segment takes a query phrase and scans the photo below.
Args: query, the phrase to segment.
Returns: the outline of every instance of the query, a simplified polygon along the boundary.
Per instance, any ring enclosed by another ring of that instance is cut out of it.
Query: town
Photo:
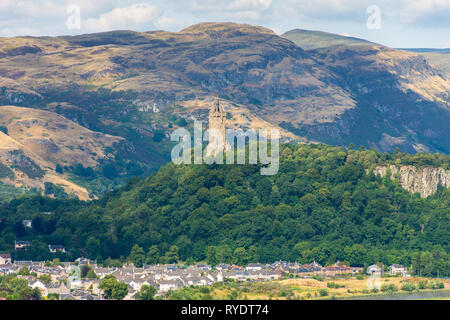
[[[12,261],[10,254],[0,254],[0,280],[8,276],[25,280],[29,288],[39,296],[45,299],[76,300],[91,300],[116,299],[133,300],[137,299],[142,288],[153,288],[155,297],[162,297],[166,294],[186,287],[197,286],[209,286],[219,282],[233,281],[242,282],[270,281],[285,278],[312,278],[316,277],[335,278],[344,275],[353,277],[363,273],[364,269],[360,267],[351,267],[338,262],[332,265],[324,267],[315,262],[303,265],[293,262],[279,261],[269,264],[251,263],[245,266],[232,265],[221,263],[214,267],[201,263],[189,266],[180,264],[148,265],[141,267],[135,267],[131,262],[120,267],[106,267],[86,258],[79,258],[73,262],[61,262],[57,259],[50,261]],[[122,284],[121,294],[111,297],[101,282],[106,279],[113,279],[114,283]],[[410,277],[406,268],[400,265],[395,264],[387,268],[390,275],[398,275],[402,277]],[[369,275],[380,275],[384,273],[384,267],[378,263],[366,268],[365,273]]]

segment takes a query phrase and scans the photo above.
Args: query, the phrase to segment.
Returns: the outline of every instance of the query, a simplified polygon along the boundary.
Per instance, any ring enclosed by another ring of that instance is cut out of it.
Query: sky
[[[0,37],[70,35],[117,30],[130,30],[141,31],[164,30],[177,32],[191,25],[202,22],[233,22],[264,26],[271,29],[278,34],[297,28],[330,32],[347,36],[354,36],[396,48],[450,48],[450,0],[220,0],[96,0],[0,0]]]

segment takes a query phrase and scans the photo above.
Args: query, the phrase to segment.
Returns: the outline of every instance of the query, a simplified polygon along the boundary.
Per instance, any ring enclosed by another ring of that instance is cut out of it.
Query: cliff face
[[[422,197],[428,197],[436,192],[438,185],[441,185],[445,187],[450,187],[450,171],[439,168],[432,167],[418,168],[411,166],[400,166],[390,165],[388,166],[378,166],[374,169],[374,173],[383,177],[385,177],[389,167],[391,172],[391,179],[398,177],[401,183],[402,187],[410,192],[419,192]]]

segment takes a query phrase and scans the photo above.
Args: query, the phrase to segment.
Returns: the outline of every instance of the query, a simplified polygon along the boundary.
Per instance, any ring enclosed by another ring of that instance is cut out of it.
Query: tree
[[[146,263],[151,264],[157,264],[159,260],[160,254],[157,246],[156,245],[152,245],[149,249],[146,256]]]
[[[155,287],[148,285],[143,285],[138,293],[136,293],[135,298],[138,300],[153,300],[155,295],[157,291]]]
[[[120,260],[108,258],[105,261],[104,259],[103,266],[106,267],[115,267],[120,268],[124,265],[123,264]]]
[[[80,272],[81,278],[93,279],[97,279],[98,277],[91,266],[87,265],[83,265],[81,268]]]
[[[153,141],[157,142],[161,142],[165,137],[165,135],[163,131],[156,131],[154,132]]]
[[[208,264],[212,265],[210,266],[215,266],[218,262],[217,251],[216,247],[212,246],[208,246],[207,248],[207,252],[206,254],[207,258],[206,259]]]
[[[112,291],[112,298],[116,300],[123,300],[126,296],[128,293],[128,287],[125,283],[119,282],[117,282]]]
[[[320,289],[319,293],[321,297],[328,296],[328,294],[329,294],[327,289],[323,288],[325,289]]]
[[[41,294],[40,290],[37,288],[31,289],[33,288],[26,287],[28,288],[23,288],[18,291],[18,299],[21,300],[41,300],[42,297]]]
[[[45,228],[43,220],[40,216],[36,216],[33,220],[32,218],[32,226],[33,230],[37,233],[43,233],[45,232]]]
[[[88,253],[89,258],[94,259],[101,253],[100,250],[100,241],[94,237],[92,236],[91,236],[87,239],[86,244],[86,249]]]
[[[52,279],[50,275],[46,274],[42,274],[39,278],[39,280],[40,280],[47,285],[50,283],[51,283]]]
[[[3,126],[0,126],[0,132],[2,132],[7,135],[8,135],[8,131],[7,127]]]
[[[166,264],[175,263],[179,261],[178,251],[178,247],[174,245],[170,247],[168,252],[162,257],[160,258],[160,262],[164,264]]]
[[[401,290],[409,292],[411,292],[417,289],[416,288],[416,287],[414,283],[410,282],[406,282],[406,283],[402,285]]]
[[[55,187],[53,183],[49,182],[45,182],[44,185],[44,194],[46,195],[50,195],[55,193]]]
[[[179,118],[176,123],[177,123],[178,126],[184,127],[188,124],[186,120],[183,118]]]
[[[112,179],[118,176],[119,173],[114,165],[110,164],[107,164],[103,167],[102,172],[105,177]]]
[[[98,279],[98,277],[96,273],[95,273],[93,269],[90,269],[86,275],[86,278],[89,279]]]
[[[113,275],[106,275],[100,282],[99,287],[104,293],[106,299],[110,299],[121,300],[128,294],[128,288],[126,284],[118,281],[117,280]]]
[[[60,299],[60,295],[57,293],[50,293],[47,295],[47,299],[50,300],[58,300]]]
[[[118,282],[116,278],[112,275],[107,275],[101,280],[98,287],[99,287],[99,289],[103,290],[104,294],[106,299],[111,299],[112,297],[112,293],[115,286]]]
[[[231,248],[227,245],[223,245],[225,246],[220,246],[217,251],[217,258],[220,263],[233,263],[233,257]]]
[[[128,259],[133,262],[133,264],[137,267],[142,267],[146,260],[145,253],[144,249],[137,245],[138,244],[134,245],[130,252]]]
[[[21,268],[18,274],[24,276],[28,276],[30,275],[30,271],[28,267],[26,266],[25,266]]]
[[[247,251],[242,247],[237,247],[234,252],[234,256],[236,264],[241,265],[246,265],[249,257]]]
[[[248,262],[253,263],[259,262],[259,259],[258,250],[256,246],[250,246],[248,252]]]
[[[56,167],[55,171],[60,174],[63,174],[63,170],[62,166],[58,164]]]

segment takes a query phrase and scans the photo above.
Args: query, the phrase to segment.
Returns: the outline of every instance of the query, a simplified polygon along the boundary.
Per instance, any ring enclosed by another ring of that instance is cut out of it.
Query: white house
[[[405,277],[409,276],[407,269],[403,266],[398,264],[394,264],[389,267],[389,274],[391,275],[395,275],[399,274],[403,277]]]
[[[264,270],[261,270],[257,271],[249,271],[248,274],[248,279],[253,280],[267,281],[271,280],[275,280],[279,278],[281,276],[275,271]]]
[[[15,244],[15,248],[16,250],[25,249],[30,246],[31,246],[31,242],[29,241],[16,241]]]
[[[49,246],[49,251],[52,253],[60,252],[65,253],[65,247],[61,245],[49,245],[48,248]]]
[[[32,220],[23,220],[22,222],[24,226],[24,227],[31,228],[32,228]]]
[[[370,266],[369,266],[366,271],[367,274],[372,275],[382,275],[383,273],[383,268],[380,266],[375,264]]]
[[[214,282],[223,282],[223,277],[222,272],[213,272],[215,273],[208,274],[205,276],[209,279]]]
[[[171,290],[174,291],[184,287],[184,286],[183,282],[179,279],[175,279],[171,280],[162,280],[159,284],[159,291],[162,292],[167,292]]]
[[[258,271],[263,269],[263,265],[258,263],[250,263],[252,264],[248,264],[245,268],[246,270],[251,271]]]
[[[0,265],[12,264],[11,263],[11,255],[9,254],[0,254]]]
[[[38,288],[43,296],[47,296],[48,294],[47,285],[46,287],[45,283],[39,280],[37,280],[30,282],[30,285],[32,289]]]

